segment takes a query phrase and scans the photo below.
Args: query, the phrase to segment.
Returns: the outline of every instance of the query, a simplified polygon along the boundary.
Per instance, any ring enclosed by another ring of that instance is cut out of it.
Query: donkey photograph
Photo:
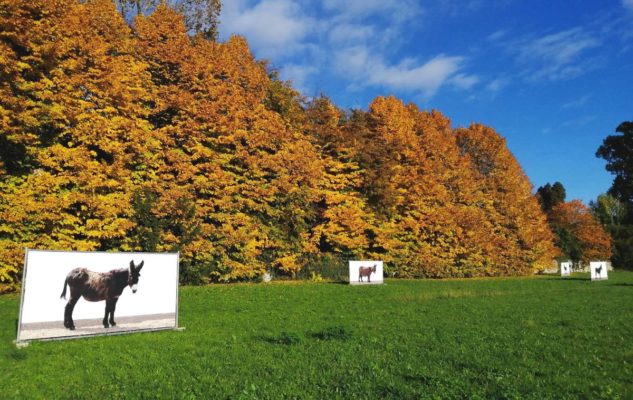
[[[596,278],[601,278],[602,265],[599,266],[601,267],[596,267],[595,270],[595,274]]]
[[[144,264],[143,260],[137,266],[132,259],[128,268],[118,269],[103,273],[91,271],[85,268],[76,268],[70,271],[66,277],[61,298],[65,300],[67,287],[70,287],[70,297],[65,307],[64,318],[64,327],[71,330],[75,329],[74,322],[72,316],[75,305],[82,296],[86,300],[92,302],[97,302],[105,300],[106,303],[103,324],[105,328],[116,325],[114,318],[114,314],[117,302],[126,286],[130,287],[133,293],[136,293],[141,270]]]
[[[363,282],[363,277],[367,277],[367,282],[370,283],[371,281],[371,274],[376,272],[377,264],[374,264],[373,267],[367,267],[363,266],[359,267],[359,282]]]

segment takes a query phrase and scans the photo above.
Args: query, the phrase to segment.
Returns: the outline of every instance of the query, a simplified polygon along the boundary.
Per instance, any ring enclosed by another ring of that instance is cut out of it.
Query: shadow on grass
[[[614,284],[609,284],[609,286],[628,287],[633,287],[633,283],[612,283]]]
[[[558,278],[562,281],[591,281],[590,277],[565,277],[563,278]]]
[[[589,281],[591,280],[589,276],[574,276],[562,277],[559,275],[545,275],[545,280],[552,281],[557,281],[555,280],[562,281]]]
[[[421,374],[407,374],[402,376],[405,381],[428,387],[436,385],[440,381],[433,377],[428,376]]]
[[[308,336],[318,340],[324,341],[329,340],[337,340],[346,341],[352,338],[352,333],[345,328],[341,326],[335,326],[324,329],[320,331],[312,332],[308,332]]]
[[[341,326],[336,326],[332,327],[329,327],[319,331],[307,331],[304,337],[296,333],[283,331],[277,335],[266,335],[258,336],[255,338],[270,344],[291,346],[289,345],[296,345],[302,343],[304,339],[308,338],[320,341],[328,341],[333,340],[346,341],[352,338],[352,332]]]
[[[294,345],[298,344],[302,342],[302,338],[298,334],[291,332],[287,332],[283,331],[278,335],[273,335],[259,336],[258,339],[270,344],[283,345],[289,346],[290,345]]]

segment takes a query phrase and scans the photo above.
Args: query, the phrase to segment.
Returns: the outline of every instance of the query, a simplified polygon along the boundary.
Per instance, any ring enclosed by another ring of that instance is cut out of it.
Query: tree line
[[[378,258],[384,260],[389,277],[456,277],[524,275],[548,268],[559,252],[554,234],[526,175],[495,129],[479,124],[456,128],[439,110],[426,111],[393,97],[376,97],[366,110],[341,110],[325,96],[306,100],[263,61],[253,58],[245,39],[235,35],[223,43],[215,40],[216,25],[197,25],[179,8],[163,1],[149,13],[139,12],[128,22],[119,11],[138,2],[103,0],[0,0],[0,282],[13,288],[20,280],[24,247],[73,250],[180,251],[182,282],[193,283],[255,279],[266,271],[289,276],[325,259]],[[582,254],[603,258],[611,255],[608,235],[604,244]]]
[[[606,169],[616,177],[607,193],[600,194],[597,199],[590,202],[588,207],[578,200],[566,202],[566,192],[564,186],[559,182],[548,184],[538,188],[536,195],[548,218],[548,222],[556,238],[556,244],[560,251],[559,259],[569,259],[576,263],[583,263],[605,257],[609,248],[612,253],[611,260],[614,266],[621,268],[633,268],[633,122],[624,121],[616,129],[616,134],[607,136],[596,152],[596,156],[607,161]]]

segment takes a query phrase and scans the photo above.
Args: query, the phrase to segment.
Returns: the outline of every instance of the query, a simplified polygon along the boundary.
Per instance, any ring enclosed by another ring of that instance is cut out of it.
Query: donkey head
[[[133,293],[137,292],[137,287],[140,275],[140,271],[144,264],[144,261],[140,261],[142,262],[136,266],[134,264],[133,259],[130,263],[128,282],[127,281],[128,284],[131,288]]]

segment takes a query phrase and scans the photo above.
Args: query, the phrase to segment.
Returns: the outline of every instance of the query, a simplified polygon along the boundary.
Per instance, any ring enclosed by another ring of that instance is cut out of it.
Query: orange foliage
[[[611,237],[595,217],[591,213],[589,209],[579,200],[572,201],[558,204],[552,210],[549,216],[551,224],[556,227],[568,230],[571,234],[578,242],[580,246],[581,256],[580,260],[585,263],[592,261],[605,260],[611,259],[612,251],[612,241]]]
[[[183,279],[190,282],[251,279],[270,269],[295,276],[316,254],[334,254],[343,259],[373,257],[385,259],[388,273],[398,276],[440,277],[527,274],[546,266],[554,253],[552,235],[532,194],[529,181],[499,135],[481,124],[455,130],[441,113],[424,111],[392,97],[377,97],[367,110],[344,114],[326,98],[317,98],[306,105],[290,85],[276,79],[263,62],[254,59],[244,38],[235,35],[224,43],[188,35],[182,15],[162,3],[151,15],[137,17],[130,29],[110,0],[81,2],[74,0],[0,0],[0,203],[0,282],[17,283],[24,247],[88,250],[181,251]]]
[[[499,257],[498,265],[505,269],[504,274],[522,273],[522,274],[545,269],[551,264],[551,260],[558,254],[553,244],[554,236],[547,225],[545,216],[532,192],[531,184],[517,161],[507,148],[504,140],[491,128],[476,123],[469,127],[457,130],[458,142],[461,150],[471,161],[478,178],[480,190],[486,195],[491,202],[489,217],[492,222],[492,229],[495,235],[504,239],[497,249]]]

